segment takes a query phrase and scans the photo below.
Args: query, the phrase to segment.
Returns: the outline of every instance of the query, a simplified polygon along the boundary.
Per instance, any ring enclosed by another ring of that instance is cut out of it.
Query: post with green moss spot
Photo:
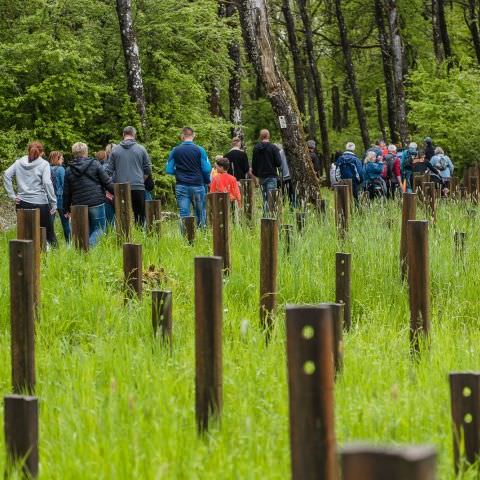
[[[401,238],[400,243],[400,262],[402,279],[404,280],[407,278],[408,262],[408,253],[407,230],[408,221],[416,219],[416,211],[417,197],[416,193],[403,193],[402,200],[403,198],[402,211]]]
[[[160,330],[162,341],[169,344],[171,350],[172,346],[172,292],[168,291],[152,290],[152,323],[154,335],[155,337]]]
[[[350,211],[350,202],[349,185],[335,185],[334,189],[335,191],[335,218],[337,230],[338,234],[340,238],[344,238],[347,233],[349,225]]]
[[[161,204],[161,200],[150,200],[145,202],[145,206],[146,224],[147,229],[150,233],[154,233],[160,236],[161,230],[161,223],[162,217]]]
[[[222,340],[222,317],[223,313],[222,300],[222,257],[195,257],[195,355],[196,363],[195,390],[196,400],[195,405],[197,426],[199,434],[205,433],[209,428],[212,419],[218,419],[221,415],[223,399]]]
[[[336,444],[334,426],[334,389],[333,340],[333,327],[330,307],[325,305],[319,306],[286,306],[286,324],[290,425],[291,464],[293,480],[337,480],[337,467]]]
[[[142,249],[142,244],[134,244],[126,243],[123,247],[123,260],[124,278],[127,296],[128,297],[135,295],[140,299],[142,295],[143,283]]]
[[[342,371],[343,367],[344,350],[343,343],[344,315],[345,309],[345,305],[340,303],[328,303],[324,304],[331,309],[333,330],[333,355],[334,359],[335,375],[336,375]]]
[[[213,252],[214,256],[220,256],[223,260],[223,269],[225,274],[228,275],[231,271],[230,248],[230,221],[229,206],[230,202],[228,193],[212,193],[212,212]]]
[[[350,253],[336,253],[336,303],[343,304],[344,306],[344,328],[348,331],[351,327],[351,268],[352,258]]]
[[[119,241],[129,241],[131,237],[132,219],[132,211],[131,188],[129,183],[119,183],[114,185],[114,196],[115,218],[115,222],[117,234]]]

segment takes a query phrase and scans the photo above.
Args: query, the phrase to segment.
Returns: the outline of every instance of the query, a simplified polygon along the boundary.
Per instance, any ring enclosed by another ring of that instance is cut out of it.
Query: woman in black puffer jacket
[[[113,192],[113,183],[100,164],[96,159],[88,157],[88,148],[86,144],[82,143],[75,143],[72,148],[74,159],[66,170],[64,187],[63,204],[65,215],[70,216],[71,206],[81,205],[85,205],[89,207],[89,245],[92,246],[96,245],[106,228],[105,202],[105,191]]]

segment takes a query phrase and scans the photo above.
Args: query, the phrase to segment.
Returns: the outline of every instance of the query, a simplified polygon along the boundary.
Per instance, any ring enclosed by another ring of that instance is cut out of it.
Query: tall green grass
[[[439,455],[439,479],[453,478],[452,442],[448,380],[448,372],[479,369],[479,234],[478,209],[457,203],[440,204],[437,224],[430,229],[432,304],[432,332],[430,349],[415,363],[409,356],[409,330],[408,289],[399,276],[400,205],[376,203],[353,216],[349,236],[343,244],[337,240],[331,209],[324,220],[310,212],[305,231],[295,236],[289,256],[281,245],[279,256],[279,306],[273,338],[267,347],[259,323],[259,223],[252,228],[235,225],[232,230],[232,274],[224,281],[224,407],[221,425],[213,428],[204,440],[196,436],[194,409],[194,362],[193,257],[211,254],[211,234],[199,232],[193,248],[179,234],[177,222],[164,223],[160,239],[136,230],[134,241],[144,244],[144,268],[151,264],[164,269],[167,279],[163,287],[172,289],[174,297],[174,346],[172,356],[152,334],[149,291],[142,300],[125,305],[122,289],[122,253],[111,233],[88,255],[63,246],[44,255],[42,262],[40,317],[36,325],[37,394],[40,400],[40,440],[41,478],[50,479],[208,479],[281,479],[289,477],[288,407],[283,306],[287,303],[316,303],[335,300],[335,251],[352,252],[353,327],[345,338],[345,366],[336,383],[336,431],[339,445],[358,439],[376,443],[424,443],[436,445]],[[8,265],[8,242],[13,233],[0,236],[0,389],[5,395],[11,391]],[[453,236],[455,230],[467,231],[467,248],[463,257],[455,256]],[[286,221],[294,223],[293,215],[286,211]],[[0,454],[0,469],[4,468],[5,456]],[[0,435],[0,452],[5,449]],[[462,478],[476,478],[472,472]]]

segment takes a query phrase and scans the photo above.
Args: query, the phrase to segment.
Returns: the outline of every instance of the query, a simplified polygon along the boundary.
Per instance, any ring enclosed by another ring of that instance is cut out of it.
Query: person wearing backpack
[[[346,150],[336,161],[336,171],[335,173],[337,184],[339,180],[345,180],[352,179],[352,185],[353,195],[356,203],[358,204],[360,187],[364,181],[364,172],[363,165],[355,154],[355,144],[349,141],[346,145]]]
[[[454,166],[450,158],[446,155],[441,147],[437,147],[435,150],[435,154],[432,158],[430,162],[432,166],[438,170],[440,175],[445,182],[449,182],[453,176]]]
[[[367,153],[365,168],[365,186],[371,200],[375,198],[386,196],[387,188],[384,179],[381,177],[384,170],[383,156],[372,150]]]
[[[388,147],[387,153],[384,158],[384,172],[383,176],[386,184],[387,190],[387,198],[393,199],[398,188],[402,186],[401,174],[400,159],[397,154],[397,148],[394,144],[390,144]]]
[[[64,216],[63,205],[63,196],[65,172],[64,163],[64,158],[62,152],[58,151],[52,151],[49,156],[49,160],[51,171],[53,185],[57,200],[57,209],[61,222],[65,240],[68,244],[70,242],[71,234],[70,221]]]
[[[408,147],[408,148],[403,151],[401,159],[401,169],[402,177],[406,182],[407,190],[405,191],[411,192],[413,183],[413,176],[412,169],[413,159],[417,157],[418,151],[418,146],[415,142],[411,142]]]
[[[72,146],[72,151],[74,158],[66,172],[65,177],[63,201],[63,208],[67,219],[70,215],[71,207],[77,205],[84,205],[88,206],[89,229],[89,246],[94,247],[98,242],[106,228],[105,200],[106,194],[106,190],[113,194],[113,184],[111,179],[99,162],[94,158],[88,157],[88,148],[86,144],[78,142]]]

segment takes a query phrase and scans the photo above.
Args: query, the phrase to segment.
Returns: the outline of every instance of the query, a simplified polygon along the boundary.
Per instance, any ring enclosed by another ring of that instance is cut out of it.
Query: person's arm
[[[65,169],[65,168],[61,166],[57,169],[58,175],[56,175],[57,189],[57,196],[63,196],[64,185]],[[58,209],[62,206],[57,205]]]
[[[149,156],[146,150],[143,147],[142,152],[142,165],[144,176],[144,180],[146,180],[146,178],[152,174],[152,164]]]
[[[277,168],[277,169],[282,167],[282,162],[281,153],[279,149],[274,144],[274,151],[275,165]]]
[[[43,171],[42,178],[42,182],[49,202],[50,208],[51,213],[54,213],[57,209],[57,201],[56,196],[51,178],[51,171],[50,166],[46,161],[46,165]]]
[[[71,190],[70,177],[69,172],[66,172],[65,177],[63,195],[63,210],[66,217],[70,212],[70,209],[72,201],[71,194]]]
[[[113,177],[116,167],[115,158],[114,152],[112,151],[110,155],[109,159],[104,168],[108,176]]]
[[[242,178],[247,178],[248,175],[250,171],[250,167],[247,154],[245,152],[243,156],[242,154],[241,167],[243,175]]]
[[[175,162],[174,155],[175,149],[172,149],[169,155],[165,171],[166,174],[171,175],[175,175]]]
[[[98,162],[97,169],[97,175],[103,188],[105,189],[112,194],[114,193],[114,189],[111,177],[109,176],[99,163]]]
[[[258,160],[255,149],[253,152],[252,159],[252,174],[254,177],[258,177]]]
[[[204,176],[209,176],[212,170],[212,167],[207,154],[205,150],[203,148],[199,147],[201,152],[201,169]]]
[[[447,163],[450,170],[451,177],[452,175],[453,177],[454,167],[454,166],[450,158],[448,156],[447,158]]]
[[[231,185],[232,190],[232,194],[237,202],[238,202],[239,207],[241,204],[241,193],[239,188],[238,183],[234,177],[231,182],[232,186]]]
[[[13,163],[4,173],[4,187],[6,191],[9,198],[13,201],[17,201],[17,196],[13,187],[13,177],[15,176],[16,168],[16,163]]]

